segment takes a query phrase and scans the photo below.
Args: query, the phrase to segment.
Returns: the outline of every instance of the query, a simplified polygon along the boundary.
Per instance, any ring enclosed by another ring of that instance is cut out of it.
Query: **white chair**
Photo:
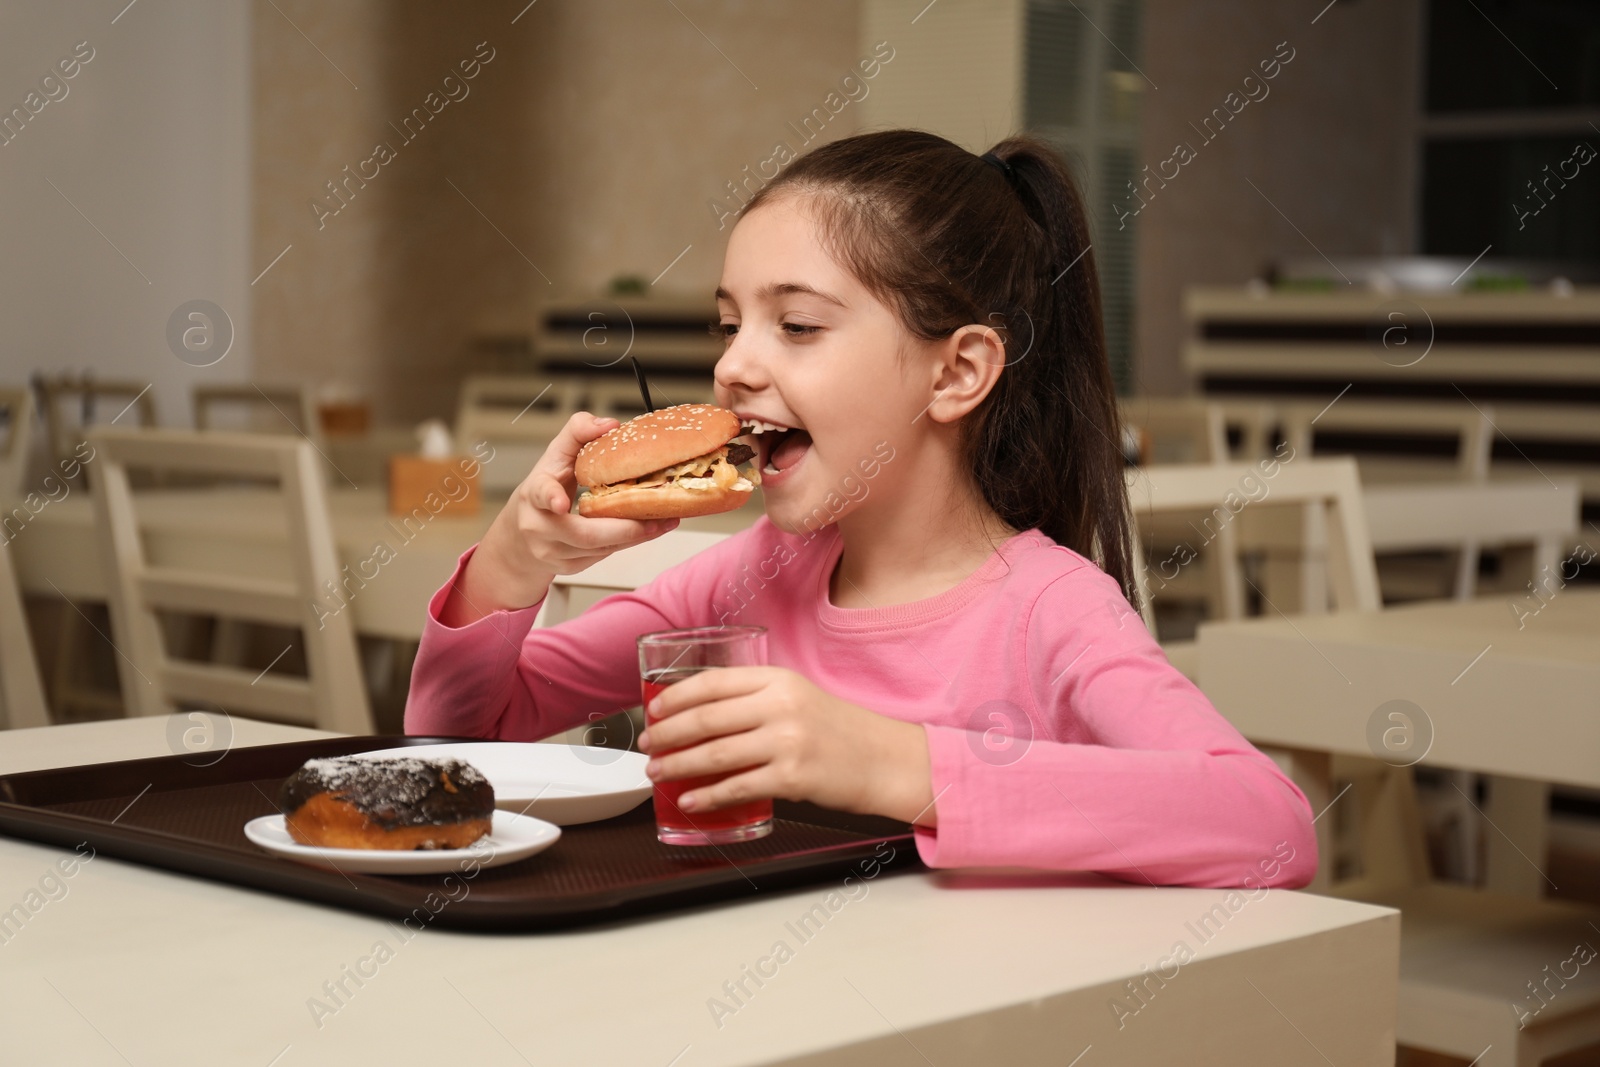
[[[1280,404],[1285,436],[1298,454],[1315,454],[1315,433],[1331,432],[1380,438],[1387,436],[1454,438],[1455,454],[1439,461],[1413,460],[1402,470],[1406,480],[1416,480],[1416,472],[1477,481],[1486,479],[1495,435],[1492,409],[1485,405],[1474,406],[1463,401],[1459,405],[1373,400],[1340,400],[1330,405]],[[1384,459],[1358,461],[1367,480],[1384,471]]]
[[[1128,471],[1130,502],[1136,522],[1160,512],[1201,511],[1212,517],[1207,530],[1219,534],[1251,508],[1259,510],[1288,504],[1313,507],[1327,516],[1327,587],[1323,592],[1339,610],[1376,610],[1380,603],[1358,472],[1353,460],[1344,459],[1322,460],[1299,458],[1268,464],[1183,464],[1133,468]]]
[[[34,399],[24,387],[5,387],[0,389],[0,411],[4,412],[6,431],[4,443],[0,448],[0,500],[9,504],[21,498],[25,492],[24,487],[33,441],[36,418]]]
[[[1538,472],[1555,480],[1574,479],[1580,484],[1585,507],[1592,507],[1600,502],[1600,463],[1582,458],[1585,453],[1592,458],[1600,447],[1600,404],[1559,404],[1502,402],[1494,406],[1493,418],[1498,433],[1517,445],[1507,454],[1490,462],[1493,478],[1509,475],[1520,478],[1539,477],[1529,466],[1528,451],[1517,452],[1530,446],[1568,450],[1567,458],[1537,456]],[[1559,556],[1579,547],[1581,536],[1572,536],[1560,547]]]
[[[1123,424],[1139,432],[1141,465],[1225,462],[1229,456],[1226,427],[1221,406],[1198,398],[1138,396],[1121,398],[1119,404]]]
[[[1281,409],[1285,434],[1298,455],[1330,454],[1316,446],[1316,433],[1340,433],[1380,441],[1385,437],[1440,437],[1454,440],[1454,455],[1432,461],[1413,458],[1402,460],[1380,454],[1363,455],[1357,459],[1365,481],[1393,481],[1402,476],[1409,481],[1448,479],[1480,483],[1487,480],[1495,434],[1492,410],[1486,405],[1421,403],[1402,401],[1344,400],[1328,405],[1284,404]],[[1453,548],[1456,554],[1453,590],[1457,599],[1471,598],[1476,585],[1481,545],[1468,528],[1458,540],[1430,547]],[[1416,571],[1416,560],[1410,560],[1407,569]]]
[[[1158,599],[1190,563],[1209,551],[1210,564],[1222,578],[1224,610],[1212,614],[1213,619],[1243,618],[1242,586],[1245,581],[1239,559],[1237,528],[1249,511],[1277,510],[1289,505],[1311,513],[1315,521],[1309,525],[1322,540],[1333,542],[1325,553],[1312,546],[1304,555],[1318,558],[1310,597],[1330,598],[1345,610],[1362,610],[1378,606],[1376,577],[1351,561],[1371,558],[1358,477],[1351,461],[1292,461],[1250,465],[1226,463],[1156,465],[1128,470],[1131,513],[1142,535],[1171,515],[1202,516],[1199,523],[1187,523],[1192,537],[1164,556],[1142,575],[1145,600]],[[1197,668],[1193,641],[1166,641],[1162,645],[1172,663],[1193,680]]]
[[[50,721],[34,648],[8,548],[0,548],[0,726],[13,728],[50,725]],[[35,423],[34,399],[24,387],[0,388],[0,403],[7,429],[4,444],[0,448],[0,499],[8,508],[22,500]],[[17,535],[6,528],[8,538]]]
[[[657,375],[649,379],[652,400],[658,408],[680,404],[717,404],[714,381],[711,376],[695,377]],[[636,387],[633,393],[637,399],[638,392]]]
[[[571,616],[573,590],[589,590],[604,595],[635,589],[651,580],[664,571],[676,566],[725,539],[729,534],[676,529],[653,540],[618,552],[577,574],[557,576],[535,620],[535,627],[547,627],[559,625]],[[545,739],[552,743],[585,744],[592,725],[572,729]],[[633,725],[635,732],[643,723],[636,718]]]
[[[31,380],[44,430],[45,448],[53,475],[73,470],[72,486],[79,489],[92,482],[91,465],[77,463],[89,427],[99,423],[151,427],[157,423],[156,407],[150,384],[129,380],[99,379],[87,372],[52,375],[34,374]],[[56,712],[70,719],[82,710],[94,715],[116,714],[122,705],[118,694],[89,684],[94,646],[102,640],[95,630],[108,623],[99,603],[78,604],[68,600],[59,614],[51,691]]]
[[[1141,524],[1160,514],[1205,512],[1211,517],[1207,528],[1219,531],[1233,527],[1251,510],[1289,509],[1311,512],[1328,549],[1314,575],[1326,585],[1313,591],[1337,611],[1373,611],[1380,607],[1376,572],[1367,531],[1359,478],[1353,460],[1317,460],[1301,458],[1279,463],[1158,465],[1128,470],[1130,503],[1135,522]],[[1330,801],[1333,769],[1326,754],[1285,750],[1277,758],[1315,804]],[[1394,803],[1404,803],[1409,796],[1410,778],[1407,771],[1404,786],[1386,790],[1384,766],[1365,760],[1338,767],[1338,773],[1356,780],[1363,795],[1374,801],[1404,792]],[[1318,826],[1324,862],[1318,885],[1330,885],[1335,869],[1355,861],[1356,843],[1336,832],[1333,820]],[[1171,663],[1192,679],[1196,679],[1198,655],[1195,642],[1167,642],[1162,645]],[[1392,848],[1411,848],[1410,841],[1385,843]],[[1279,607],[1269,602],[1265,612],[1276,615]],[[1165,580],[1159,570],[1154,581]]]
[[[1195,462],[1254,461],[1268,456],[1273,435],[1282,421],[1277,405],[1268,401],[1209,396],[1158,396],[1136,395],[1118,400],[1124,424],[1140,429],[1148,437],[1149,451],[1140,453],[1142,464]],[[1239,444],[1233,445],[1230,440],[1237,435]]]
[[[457,435],[464,444],[484,439],[497,440],[548,442],[561,430],[572,414],[581,409],[584,389],[583,378],[569,375],[472,375],[463,382],[456,420]]]
[[[1179,509],[1164,510],[1163,514],[1140,515],[1141,542],[1163,561],[1196,552],[1193,560],[1156,579],[1160,588],[1152,591],[1157,599],[1200,600],[1211,618],[1238,618],[1244,616],[1243,574],[1240,568],[1236,530],[1228,523],[1211,538],[1205,527],[1210,510],[1184,512]],[[1119,402],[1123,425],[1135,431],[1140,444],[1140,463],[1145,467],[1178,464],[1218,464],[1228,462],[1229,454],[1226,426],[1221,406],[1195,397],[1126,397]],[[1205,540],[1205,551],[1199,551],[1193,542]]]
[[[644,413],[645,409],[637,381],[632,375],[592,376],[585,381],[585,408],[595,414],[625,422]],[[679,404],[702,403],[712,404],[716,402],[712,380],[708,377],[704,379],[655,375],[648,379],[652,403],[658,408]]]
[[[495,462],[486,466],[482,476],[484,489],[506,491],[515,488],[573,414],[582,409],[584,390],[583,379],[568,375],[473,375],[463,382],[455,427],[456,442],[464,450],[481,441],[488,441],[495,449]]]
[[[266,385],[252,382],[243,384],[195,384],[192,394],[195,428],[201,431],[223,430],[234,432],[298,434],[310,440],[327,463],[320,425],[307,393],[295,385]],[[249,635],[249,628],[232,619],[219,619],[213,635],[212,650],[214,662],[232,663],[239,662]]]
[[[306,392],[298,386],[247,384],[196,384],[192,392],[195,427],[200,430],[227,430],[262,433],[297,433],[316,441],[321,440],[320,425]],[[230,410],[235,414],[233,420],[226,417]]]
[[[1273,451],[1274,437],[1281,429],[1282,420],[1277,405],[1267,401],[1242,397],[1236,398],[1222,396],[1207,398],[1209,402],[1216,404],[1222,412],[1224,423],[1230,438],[1237,433],[1239,446],[1231,448],[1232,459],[1253,461],[1265,458]]]
[[[130,380],[98,379],[86,373],[78,375],[35,376],[32,382],[38,396],[52,465],[58,469],[70,459],[91,425],[114,422],[126,426],[154,427],[157,422],[155,401],[149,384]]]
[[[350,613],[318,611],[328,589],[337,589],[341,576],[324,494],[320,461],[310,443],[298,436],[102,428],[91,432],[100,471],[93,484],[103,556],[111,584],[111,613],[126,707],[132,715],[168,714],[187,703],[356,734],[373,732]],[[283,577],[203,571],[148,561],[141,535],[143,506],[129,484],[132,468],[192,475],[276,482],[287,527],[290,575]],[[170,658],[164,642],[159,611],[298,628],[304,647],[308,675],[304,678]]]
[[[13,567],[12,553],[8,547],[0,547],[0,728],[47,727],[51,722],[46,703],[34,648]]]

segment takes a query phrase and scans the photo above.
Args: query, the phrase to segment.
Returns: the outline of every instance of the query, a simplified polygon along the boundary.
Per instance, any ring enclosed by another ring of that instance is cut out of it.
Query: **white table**
[[[1252,742],[1370,758],[1391,755],[1370,740],[1369,723],[1390,701],[1408,701],[1414,708],[1399,707],[1414,729],[1431,729],[1432,741],[1418,762],[1498,775],[1485,813],[1493,829],[1486,834],[1488,883],[1493,895],[1442,885],[1389,885],[1367,898],[1403,908],[1405,915],[1400,1004],[1400,1040],[1470,1058],[1493,1043],[1481,1065],[1507,1064],[1517,1042],[1530,1040],[1509,1013],[1547,962],[1556,967],[1571,953],[1570,940],[1591,938],[1600,913],[1540,899],[1547,882],[1543,860],[1546,793],[1551,782],[1600,788],[1600,591],[1566,587],[1542,602],[1500,599],[1431,603],[1372,612],[1201,624],[1199,635],[1199,684],[1223,714]],[[1562,990],[1559,1002],[1537,1020],[1548,1027],[1575,1025],[1579,1016],[1600,1037],[1600,980],[1592,975]],[[1367,832],[1393,832],[1387,811],[1362,813]],[[1308,790],[1318,808],[1340,801],[1323,780]],[[1380,714],[1380,730],[1407,724]],[[1415,750],[1390,762],[1411,762]]]
[[[396,932],[382,920],[100,857],[87,864],[0,949],[0,1042],[7,1063],[273,1065],[399,1063],[678,1065],[786,1064],[1025,1065],[1336,1063],[1343,1067],[1392,1064],[1399,916],[1391,909],[1278,890],[1244,903],[1205,945],[1187,927],[1227,898],[1227,890],[1135,888],[1088,876],[1001,872],[885,874],[802,944],[784,926],[823,898],[826,886],[567,933],[486,935],[427,929],[402,946],[319,1027],[306,1003]],[[165,720],[144,718],[0,733],[0,772],[167,753]],[[0,907],[21,900],[65,851],[0,837]],[[718,1028],[707,1004],[783,938],[795,953]],[[1168,956],[1179,939],[1197,950],[1119,1031],[1111,1000],[1131,998],[1124,984]],[[238,723],[237,744],[326,736],[298,728]]]
[[[1406,699],[1420,706],[1434,725],[1434,743],[1422,762],[1494,774],[1600,788],[1600,591],[1570,586],[1545,597],[1498,598],[1405,605],[1378,612],[1354,612],[1290,619],[1277,616],[1201,624],[1199,631],[1199,684],[1216,705],[1246,736],[1255,741],[1371,757],[1366,731],[1370,714],[1387,700]]]
[[[335,486],[328,490],[329,510],[341,563],[357,574],[378,573],[349,600],[359,634],[410,641],[420,638],[428,599],[447,580],[460,554],[479,540],[505,501],[486,498],[479,515],[472,517],[441,516],[408,525],[388,514],[384,491],[341,489]],[[147,520],[147,548],[155,562],[181,560],[186,568],[215,569],[225,573],[289,574],[284,519],[270,491],[246,489],[152,491],[141,495]],[[20,587],[25,594],[105,601],[109,587],[97,538],[93,505],[87,493],[79,492],[46,506],[10,542]],[[682,528],[734,532],[752,523],[763,512],[758,498],[736,512],[684,520]],[[374,565],[375,547],[381,542],[394,553],[390,562]]]

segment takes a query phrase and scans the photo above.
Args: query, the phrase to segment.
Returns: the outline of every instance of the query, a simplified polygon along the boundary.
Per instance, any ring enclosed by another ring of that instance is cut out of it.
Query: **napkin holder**
[[[366,401],[354,400],[319,401],[317,408],[319,422],[324,434],[331,437],[357,437],[366,435],[369,431],[371,419],[370,405]]]
[[[476,460],[462,456],[432,458],[417,454],[394,454],[389,457],[389,481],[388,508],[391,516],[401,517],[415,514],[419,509],[430,517],[443,515],[461,517],[478,515],[481,510],[481,469]]]

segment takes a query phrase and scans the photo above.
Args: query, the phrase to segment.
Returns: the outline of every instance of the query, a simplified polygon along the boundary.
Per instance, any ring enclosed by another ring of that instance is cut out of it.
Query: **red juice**
[[[773,812],[771,799],[757,800],[708,811],[688,813],[681,810],[676,802],[683,793],[724,779],[737,772],[654,782],[653,800],[658,832],[664,841],[675,844],[722,843],[764,836],[770,828]],[[671,684],[704,670],[717,668],[690,667],[655,671],[641,681],[645,706]],[[664,755],[670,750],[651,751],[653,757]]]

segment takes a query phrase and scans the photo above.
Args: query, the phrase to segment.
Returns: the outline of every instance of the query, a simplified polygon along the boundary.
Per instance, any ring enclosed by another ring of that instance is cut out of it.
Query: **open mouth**
[[[812,438],[806,430],[758,420],[748,420],[741,424],[741,432],[748,437],[756,451],[758,469],[765,475],[777,475],[797,464],[811,447]]]

